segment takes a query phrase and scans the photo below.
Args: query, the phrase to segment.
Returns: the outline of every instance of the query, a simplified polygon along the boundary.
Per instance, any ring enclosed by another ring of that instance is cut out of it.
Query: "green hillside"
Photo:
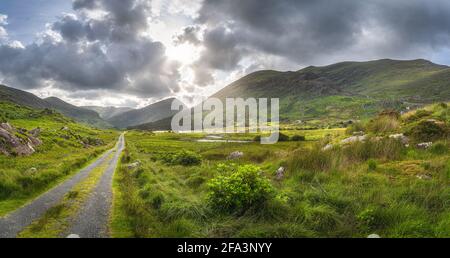
[[[91,106],[84,106],[81,108],[92,110],[98,113],[102,119],[106,120],[111,118],[112,117],[116,116],[134,109],[127,107],[111,107]]]
[[[13,88],[2,85],[0,85],[0,101],[5,102],[9,102],[36,109],[53,109],[63,114],[68,117],[72,118],[79,122],[88,124],[96,127],[103,128],[111,128],[112,126],[100,118],[99,114],[94,111],[83,108],[78,107],[65,102],[60,99],[53,97],[45,99],[40,98],[31,93]]]
[[[298,120],[307,121],[313,124],[332,124],[342,120],[357,119],[365,119],[386,108],[394,108],[400,110],[405,110],[409,107],[414,107],[433,102],[450,100],[450,67],[438,65],[425,60],[400,61],[384,59],[375,61],[363,62],[347,62],[321,67],[308,67],[296,72],[261,71],[250,74],[226,87],[212,96],[223,99],[227,97],[239,97],[243,98],[254,97],[280,98],[281,110],[281,119],[292,122]]]
[[[6,155],[0,152],[0,216],[18,207],[71,175],[101,153],[112,147],[118,136],[118,132],[114,131],[99,130],[79,123],[56,112],[48,109],[35,109],[7,102],[0,102],[0,124],[7,123],[13,128],[16,137],[22,138],[32,135],[43,143],[35,147],[35,152],[30,155],[20,156],[13,153]],[[9,148],[7,140],[0,135],[0,150]]]
[[[118,128],[126,128],[155,122],[174,116],[178,111],[172,111],[171,108],[172,102],[176,99],[172,98],[169,98],[150,105],[141,109],[132,110],[118,115],[114,116],[107,120],[108,122]]]
[[[75,119],[76,121],[84,123],[100,128],[111,128],[112,126],[107,122],[102,119],[97,112],[87,109],[75,106],[68,103],[58,98],[54,97],[44,99],[49,103],[50,103],[51,107],[64,115]]]

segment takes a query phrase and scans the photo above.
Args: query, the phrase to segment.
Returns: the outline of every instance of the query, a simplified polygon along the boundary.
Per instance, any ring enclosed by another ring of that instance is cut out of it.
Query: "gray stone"
[[[276,172],[276,179],[278,180],[282,180],[284,177],[285,173],[285,169],[284,167],[280,167]]]
[[[432,142],[425,142],[417,144],[417,148],[422,149],[426,149],[430,148],[433,144]]]
[[[328,144],[321,149],[324,151],[331,150],[334,146],[332,144]]]
[[[341,143],[346,144],[348,143],[361,142],[365,141],[367,139],[367,135],[363,135],[361,136],[353,136],[345,139],[341,141]]]
[[[228,159],[232,160],[237,159],[238,159],[244,156],[244,153],[240,151],[234,151],[236,152],[232,152],[228,157]]]
[[[402,142],[402,144],[406,145],[409,144],[409,138],[407,137],[403,134],[393,134],[389,136],[389,138],[398,140]]]
[[[367,238],[373,239],[378,238],[382,238],[377,234],[370,234]]]

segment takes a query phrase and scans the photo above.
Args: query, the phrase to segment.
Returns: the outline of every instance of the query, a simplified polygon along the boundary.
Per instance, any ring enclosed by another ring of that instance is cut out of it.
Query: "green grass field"
[[[424,116],[417,112],[404,115],[395,123],[384,117],[374,119],[363,126],[370,138],[365,142],[359,142],[343,146],[336,144],[351,134],[351,129],[317,130],[300,131],[294,130],[284,131],[285,135],[306,135],[306,141],[295,142],[291,141],[281,142],[274,145],[261,145],[257,143],[206,143],[196,141],[206,135],[134,132],[127,133],[127,150],[122,159],[122,164],[115,177],[115,195],[112,225],[113,235],[117,237],[365,237],[376,232],[382,237],[450,237],[450,158],[448,134],[434,139],[434,146],[426,150],[415,148],[418,139],[411,137],[410,145],[406,146],[386,136],[392,133],[407,131],[426,120],[433,119],[448,120],[448,106],[427,107],[431,111]],[[244,152],[244,156],[236,160],[227,160],[229,154],[236,151]],[[276,170],[281,166],[287,168],[284,177],[277,179]],[[251,139],[253,135],[229,135],[228,138]],[[138,161],[142,164],[137,168],[131,168],[127,165]],[[328,150],[321,149],[329,142],[336,146]]]

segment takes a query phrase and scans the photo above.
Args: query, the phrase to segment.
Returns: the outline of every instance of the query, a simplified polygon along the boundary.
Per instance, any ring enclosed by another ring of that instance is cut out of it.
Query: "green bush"
[[[191,151],[182,150],[182,151],[174,153],[168,153],[159,157],[165,163],[169,165],[173,165],[192,166],[201,164],[202,160],[202,159],[201,155]]]
[[[346,130],[346,134],[351,135],[356,132],[362,132],[360,131],[364,132],[365,130],[365,128],[363,124],[359,122],[355,122],[357,123],[353,123],[348,126]]]
[[[368,130],[373,133],[378,134],[391,133],[397,131],[400,127],[400,122],[398,118],[394,116],[390,116],[384,115],[386,116],[380,116],[373,120],[368,123]]]
[[[409,135],[415,140],[419,142],[434,141],[438,139],[442,138],[445,136],[446,132],[445,128],[442,127],[444,126],[439,125],[433,121],[421,121],[421,122],[409,130],[408,135]]]
[[[306,139],[306,137],[301,135],[295,135],[291,137],[291,141],[305,141]]]
[[[237,168],[237,170],[228,176],[219,176],[211,180],[208,184],[209,191],[208,198],[209,202],[213,208],[228,212],[240,212],[263,205],[269,199],[273,198],[274,189],[269,180],[263,177],[260,173],[260,168],[253,165],[244,165]]]
[[[286,135],[282,133],[279,133],[279,137],[278,141],[281,142],[285,142],[290,140],[289,136]]]
[[[367,162],[368,166],[368,170],[371,171],[375,171],[377,168],[377,162],[375,160],[371,159],[370,158]]]

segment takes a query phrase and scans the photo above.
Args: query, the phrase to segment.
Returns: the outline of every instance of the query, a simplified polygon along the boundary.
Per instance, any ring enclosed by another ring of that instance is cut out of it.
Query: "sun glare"
[[[167,47],[166,54],[167,55],[169,59],[177,61],[184,65],[189,64],[193,62],[198,59],[199,53],[199,49],[191,45],[187,44],[184,44],[180,45]]]

